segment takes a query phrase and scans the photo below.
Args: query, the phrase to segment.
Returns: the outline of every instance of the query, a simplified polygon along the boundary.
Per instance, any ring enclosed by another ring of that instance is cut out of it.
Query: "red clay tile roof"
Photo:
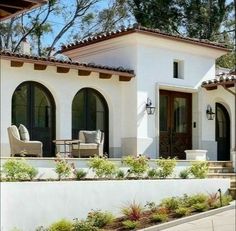
[[[130,77],[134,77],[134,71],[129,69],[126,69],[122,67],[114,67],[99,65],[97,65],[93,63],[81,63],[68,60],[63,60],[57,59],[53,57],[42,57],[24,54],[19,53],[15,53],[7,51],[0,51],[0,57],[4,59],[17,60],[27,62],[27,61],[32,63],[43,62],[48,65],[52,64],[58,66],[63,64],[64,66],[66,65],[70,68],[79,69],[79,67],[82,67],[92,71],[95,71],[95,69],[100,72],[104,70],[117,72],[117,75],[122,75],[122,73],[129,75]]]
[[[133,33],[137,32],[138,33],[144,33],[148,35],[153,35],[164,38],[169,39],[180,41],[203,46],[221,50],[225,51],[229,51],[229,50],[225,45],[214,42],[208,41],[210,40],[196,39],[182,36],[163,32],[157,29],[152,29],[140,26],[141,25],[134,25],[133,27],[123,28],[119,30],[113,31],[96,36],[90,37],[87,39],[74,42],[67,45],[63,45],[61,48],[61,53],[74,49],[89,45],[103,41],[114,38]]]
[[[233,71],[229,73],[222,73],[218,75],[217,74],[215,79],[214,79],[202,82],[202,87],[207,89],[210,90],[217,89],[217,86],[221,85],[227,88],[234,87],[236,83],[236,75],[235,71]]]

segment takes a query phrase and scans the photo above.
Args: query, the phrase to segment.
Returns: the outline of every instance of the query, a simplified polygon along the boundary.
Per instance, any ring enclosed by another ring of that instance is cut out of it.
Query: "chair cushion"
[[[13,136],[16,136],[14,137],[18,139],[19,140],[20,140],[20,136],[19,131],[15,125],[13,125],[10,127],[9,128]]]
[[[21,140],[25,141],[29,141],[30,139],[29,133],[27,129],[24,125],[20,124],[19,129],[18,127],[20,135],[21,139]]]
[[[94,143],[81,143],[80,145],[80,149],[97,149],[98,148],[98,144]]]
[[[86,131],[82,132],[84,133],[85,140],[85,143],[94,143],[99,144],[101,139],[101,131],[97,130],[98,131]]]

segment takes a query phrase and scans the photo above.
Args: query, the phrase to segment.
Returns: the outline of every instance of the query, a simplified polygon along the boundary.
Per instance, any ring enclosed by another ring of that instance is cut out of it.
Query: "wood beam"
[[[126,81],[126,82],[131,80],[132,77],[120,76],[119,77],[119,81]]]
[[[57,66],[57,73],[68,73],[70,69],[71,68]]]
[[[34,66],[34,70],[46,70],[47,66],[48,65],[38,64],[35,63]]]
[[[79,68],[78,73],[78,75],[81,76],[89,76],[91,73],[91,71],[85,70],[80,70]]]
[[[20,10],[24,9],[24,7],[13,5],[6,4],[0,3],[0,6],[8,8],[11,8],[12,10],[12,8],[16,9],[20,9]]]
[[[22,67],[24,63],[25,62],[19,61],[13,61],[12,59],[11,63],[11,67]]]
[[[99,73],[99,78],[102,79],[110,79],[112,76],[112,74],[103,73]]]

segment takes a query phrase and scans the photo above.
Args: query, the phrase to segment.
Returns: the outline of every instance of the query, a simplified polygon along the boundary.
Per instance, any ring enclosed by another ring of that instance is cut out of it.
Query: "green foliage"
[[[95,210],[97,211],[92,210],[90,213],[89,211],[86,221],[90,223],[94,226],[100,228],[104,227],[105,225],[109,224],[114,220],[114,216],[109,212],[102,212],[99,210]]]
[[[89,163],[89,167],[94,171],[96,176],[99,177],[111,177],[116,173],[116,169],[117,169],[116,165],[107,159],[107,157],[104,157],[96,156],[92,158],[91,159]]]
[[[140,219],[143,213],[143,209],[144,210],[142,206],[134,201],[132,203],[127,206],[122,208],[122,214],[126,216],[129,220],[136,221]]]
[[[189,175],[190,173],[188,168],[183,170],[179,173],[179,177],[183,179],[188,179],[189,177]]]
[[[168,221],[168,214],[164,213],[155,213],[157,214],[153,214],[151,218],[152,221],[155,222],[164,222]]]
[[[93,226],[93,224],[87,221],[81,220],[77,220],[73,225],[72,231],[98,231],[99,229],[97,227]]]
[[[154,203],[156,202],[147,202],[145,206],[145,208],[149,208],[147,209],[153,211],[151,212],[156,212],[158,208],[158,206]]]
[[[160,205],[168,209],[173,211],[176,210],[179,206],[181,202],[181,200],[180,199],[175,197],[170,197],[172,198],[166,198],[162,200]]]
[[[157,174],[156,170],[153,168],[151,169],[149,169],[147,173],[147,176],[150,178],[155,178]]]
[[[208,210],[209,208],[206,202],[202,202],[204,203],[197,203],[193,205],[192,204],[192,209],[197,212],[203,212]]]
[[[173,172],[176,165],[176,158],[170,158],[168,157],[167,159],[161,158],[157,160],[157,167],[158,165],[157,175],[162,178],[165,178],[172,175]]]
[[[129,167],[129,174],[132,174],[137,177],[141,177],[147,170],[149,166],[148,163],[148,158],[145,156],[140,155],[136,157],[134,156],[127,156],[123,158],[123,163]]]
[[[202,179],[207,177],[207,176],[209,169],[209,165],[207,161],[198,161],[193,163],[191,164],[193,165],[191,165],[189,170],[192,175],[196,178]]]
[[[37,175],[38,171],[32,166],[27,163],[24,159],[17,160],[12,158],[12,159],[7,160],[3,165],[3,169],[2,171],[6,180],[9,181],[16,181],[29,180],[33,180],[33,178]]]
[[[131,230],[136,229],[138,227],[139,223],[138,221],[132,220],[126,220],[122,222],[122,224],[124,228],[124,229]]]
[[[189,208],[185,207],[180,207],[176,209],[175,212],[176,217],[181,217],[189,215],[191,211],[190,210]]]
[[[206,203],[208,198],[208,196],[204,194],[198,193],[200,194],[197,194],[189,196],[185,196],[184,202],[187,207],[191,207],[196,204]]]
[[[58,175],[58,179],[61,180],[63,178],[65,178],[69,176],[72,172],[72,167],[68,162],[68,161],[63,158],[62,158],[58,155],[57,154],[57,159],[55,161],[56,165],[55,167],[55,171]]]
[[[124,171],[119,169],[116,173],[116,178],[119,179],[124,179],[125,175]]]
[[[75,171],[76,179],[79,180],[80,180],[86,177],[87,173],[82,169],[79,169]]]
[[[48,231],[48,229],[43,227],[44,226],[40,226],[36,228],[35,231]]]
[[[222,195],[222,206],[224,206],[229,205],[232,200],[233,200],[231,195]]]
[[[71,231],[73,226],[73,223],[71,221],[64,219],[61,220],[56,222],[50,225],[49,229],[47,230],[50,231]]]
[[[231,69],[234,69],[236,65],[236,55],[235,51],[232,52],[227,54],[220,57],[216,60],[216,64],[217,66]]]

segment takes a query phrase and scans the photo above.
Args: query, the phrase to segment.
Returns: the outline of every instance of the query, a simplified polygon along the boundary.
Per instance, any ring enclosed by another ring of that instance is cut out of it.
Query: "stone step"
[[[208,161],[209,165],[209,167],[215,167],[219,166],[224,167],[233,167],[233,162],[231,161]]]
[[[230,188],[229,191],[230,194],[235,201],[236,199],[236,187],[234,188]]]
[[[210,166],[209,169],[209,173],[233,173],[234,168],[233,167],[229,167],[215,166]]]
[[[236,188],[236,180],[231,180],[231,185],[230,183],[231,188]]]
[[[230,178],[232,180],[236,180],[236,174],[234,173],[208,173],[208,178]]]

